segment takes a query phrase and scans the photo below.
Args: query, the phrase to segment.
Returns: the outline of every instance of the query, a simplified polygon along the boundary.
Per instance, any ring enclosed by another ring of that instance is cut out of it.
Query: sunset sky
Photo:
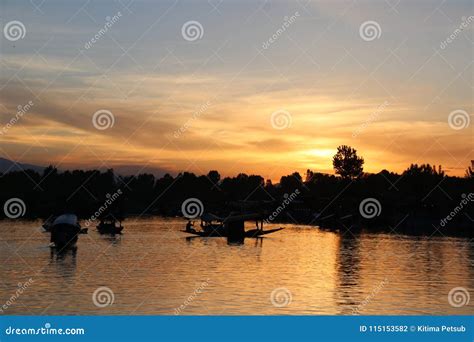
[[[274,180],[295,171],[302,173],[307,169],[332,173],[332,158],[339,144],[352,145],[365,159],[365,172],[378,172],[383,169],[400,172],[413,163],[441,164],[450,175],[462,175],[474,157],[473,74],[474,10],[471,0],[444,1],[218,1],[15,1],[1,1],[0,127],[0,157],[38,165],[56,164],[59,168],[121,167],[130,166],[171,172],[190,171],[201,174],[215,168],[223,175],[255,173]],[[25,37],[16,40],[7,39],[4,28],[10,21],[20,21],[25,27]],[[95,127],[93,117],[100,109],[113,113],[114,125],[102,130]],[[366,37],[360,26],[369,21],[378,24],[376,37]],[[182,27],[189,21],[197,22],[198,37],[188,37]],[[30,103],[34,104],[22,115],[17,114],[17,107]],[[460,120],[450,124],[449,115],[454,111]],[[98,34],[108,21],[110,26],[105,34]]]

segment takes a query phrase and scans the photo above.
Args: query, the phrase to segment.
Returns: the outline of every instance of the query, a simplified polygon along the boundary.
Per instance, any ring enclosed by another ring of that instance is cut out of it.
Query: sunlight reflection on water
[[[313,227],[282,225],[286,229],[261,239],[246,239],[243,245],[229,245],[224,238],[189,238],[181,231],[185,223],[180,219],[149,218],[124,221],[125,230],[122,236],[101,236],[91,227],[88,235],[81,235],[75,256],[71,251],[62,257],[50,253],[49,234],[41,232],[39,221],[0,221],[0,269],[2,276],[2,286],[0,290],[0,304],[10,302],[3,314],[207,314],[401,314],[474,314],[473,298],[469,304],[458,308],[448,304],[448,292],[455,287],[474,288],[474,242],[459,238],[430,238],[399,236],[384,234],[344,234],[322,231]],[[101,285],[113,290],[113,304],[101,308],[93,304],[92,295]],[[11,300],[20,283],[26,282],[30,277],[34,282],[17,297]],[[275,289],[279,297],[271,298]]]

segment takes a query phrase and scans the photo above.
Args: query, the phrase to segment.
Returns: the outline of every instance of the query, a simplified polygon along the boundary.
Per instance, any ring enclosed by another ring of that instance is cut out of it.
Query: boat
[[[62,250],[68,247],[72,247],[76,245],[78,239],[78,235],[81,234],[81,228],[78,221],[77,216],[73,214],[64,214],[55,218],[50,227],[51,237],[52,246]]]
[[[51,232],[53,224],[53,223],[58,216],[49,216],[42,225],[42,229],[43,228],[45,232]],[[81,228],[79,234],[88,234],[88,228]]]
[[[198,231],[194,230],[190,231],[182,230],[182,232],[188,233],[194,235],[204,237],[228,237],[228,234],[226,232],[218,231]],[[281,228],[270,229],[268,230],[262,231],[255,229],[250,230],[245,232],[244,238],[245,237],[252,238],[261,237],[261,236],[276,232],[285,229],[280,227]]]
[[[249,230],[245,232],[245,237],[249,237],[250,238],[254,237],[258,237],[272,233],[285,229],[281,227],[272,229],[265,230],[255,229]]]
[[[100,234],[121,234],[122,231],[124,227],[121,225],[121,221],[116,219],[113,215],[108,215],[100,220],[100,222],[96,227]],[[118,220],[119,226],[115,225]]]
[[[181,231],[183,232],[197,236],[206,237],[226,237],[231,240],[239,241],[245,238],[255,238],[282,230],[283,228],[278,228],[266,230],[263,229],[263,219],[261,214],[232,214],[224,218],[222,218],[212,214],[205,214],[201,216],[201,226],[202,230],[197,230],[192,227],[189,221],[186,229]],[[244,222],[250,220],[256,220],[256,227],[257,228],[245,231]]]

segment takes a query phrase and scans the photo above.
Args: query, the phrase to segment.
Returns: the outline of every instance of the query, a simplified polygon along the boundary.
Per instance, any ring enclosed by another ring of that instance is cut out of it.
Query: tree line
[[[339,146],[333,159],[334,175],[308,170],[303,176],[297,172],[282,177],[277,185],[258,175],[239,174],[233,177],[223,177],[214,169],[204,176],[184,171],[175,176],[168,174],[158,178],[148,173],[130,176],[116,175],[113,170],[83,170],[61,171],[50,165],[41,173],[30,170],[10,172],[0,175],[0,205],[12,198],[20,198],[26,205],[25,218],[43,218],[64,212],[73,212],[84,219],[90,217],[119,189],[121,194],[112,205],[108,206],[109,210],[124,216],[133,215],[157,215],[180,216],[182,203],[189,198],[198,198],[203,204],[204,211],[225,215],[232,211],[242,212],[256,210],[270,212],[297,189],[299,194],[275,221],[314,223],[325,216],[343,217],[352,215],[358,216],[360,202],[367,198],[373,198],[380,202],[383,214],[371,221],[376,223],[387,217],[393,218],[394,224],[406,214],[411,218],[430,218],[429,224],[433,225],[450,213],[467,194],[474,193],[474,174],[471,168],[467,168],[465,177],[448,177],[441,168],[425,164],[421,165],[413,164],[400,174],[384,170],[376,174],[363,173],[364,159],[357,155],[357,151],[349,146]],[[473,225],[474,216],[472,202],[457,217],[458,225]],[[6,216],[4,211],[0,211],[0,217]]]

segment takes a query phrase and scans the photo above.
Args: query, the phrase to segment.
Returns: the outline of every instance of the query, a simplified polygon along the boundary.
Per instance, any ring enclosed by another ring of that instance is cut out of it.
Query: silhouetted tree
[[[301,189],[303,185],[303,181],[301,176],[298,172],[294,172],[294,173],[288,176],[285,176],[281,177],[280,182],[280,186],[281,190],[285,193],[291,193],[295,191],[297,189]]]
[[[414,176],[414,177],[427,176],[445,176],[444,171],[441,169],[441,165],[437,171],[436,166],[432,166],[428,164],[423,164],[419,166],[418,164],[411,164],[409,168],[404,171],[403,175]]]
[[[207,176],[211,181],[212,181],[214,185],[217,185],[219,182],[221,178],[221,177],[218,171],[214,170],[210,170]]]
[[[351,179],[360,177],[363,173],[363,169],[364,159],[357,155],[357,151],[353,148],[346,145],[342,145],[337,148],[337,152],[333,158],[333,166],[337,175],[338,173],[342,178],[346,179]]]

